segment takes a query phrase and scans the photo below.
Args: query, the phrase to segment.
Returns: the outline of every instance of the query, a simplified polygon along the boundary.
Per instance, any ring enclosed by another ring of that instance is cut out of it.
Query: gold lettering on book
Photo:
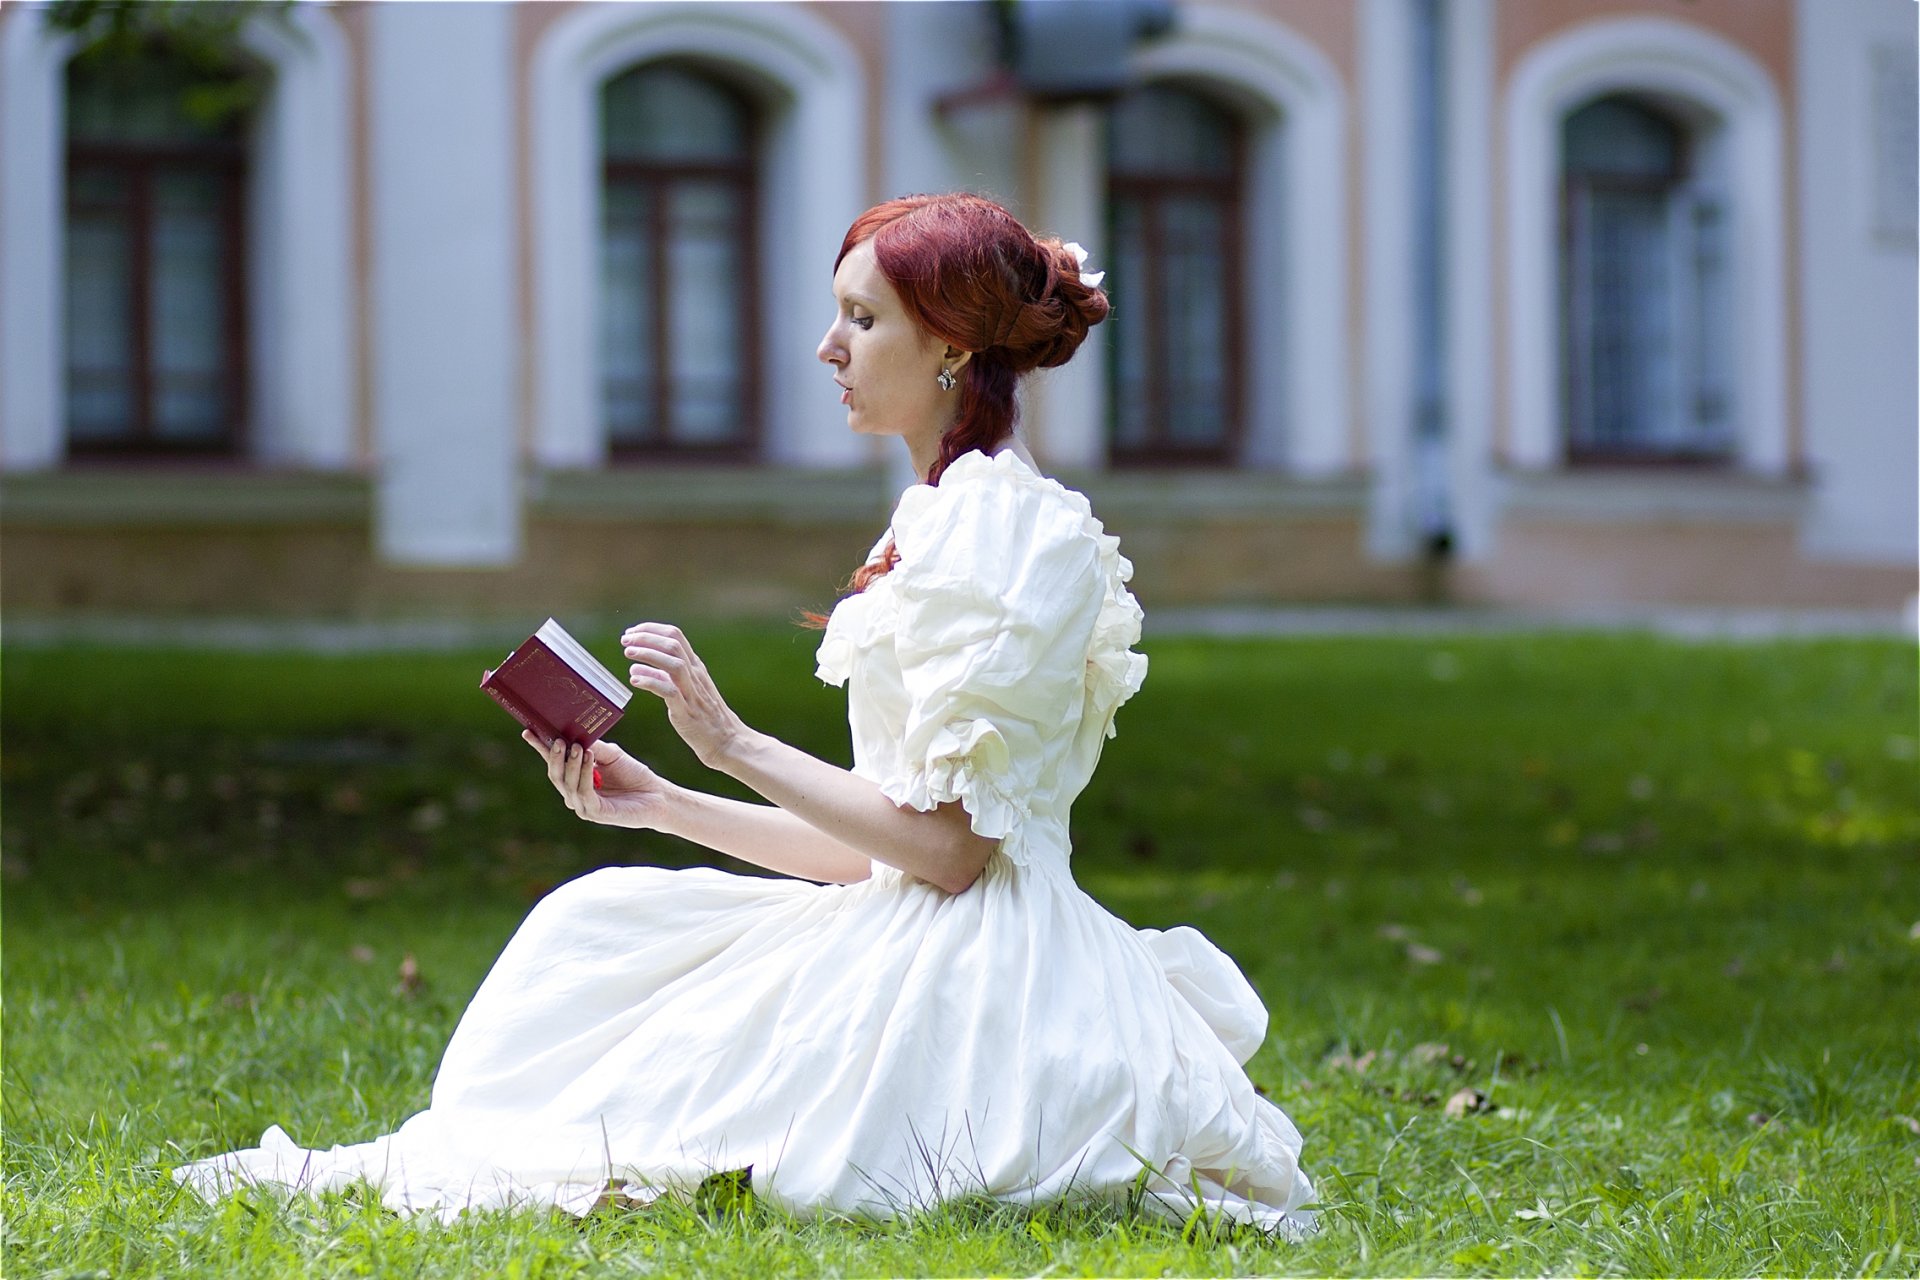
[[[596,705],[593,709],[580,717],[577,722],[586,733],[597,733],[612,717],[612,712],[605,707]]]

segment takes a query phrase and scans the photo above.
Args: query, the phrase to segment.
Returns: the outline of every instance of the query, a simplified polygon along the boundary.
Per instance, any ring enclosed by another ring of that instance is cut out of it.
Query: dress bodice
[[[892,540],[899,555],[895,568],[834,607],[816,656],[820,679],[847,687],[855,773],[874,781],[894,802],[923,810],[945,801],[961,800],[977,833],[1001,840],[1000,854],[1015,864],[1066,867],[1070,807],[1089,780],[1119,708],[1142,684],[1148,659],[1130,648],[1140,637],[1142,610],[1125,586],[1133,571],[1082,495],[1034,472],[1012,452],[964,454],[946,469],[938,486],[916,484],[905,490],[871,560]]]

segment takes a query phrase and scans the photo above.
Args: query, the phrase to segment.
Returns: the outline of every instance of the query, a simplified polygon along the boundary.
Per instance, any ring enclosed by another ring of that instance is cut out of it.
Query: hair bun
[[[1085,339],[1089,330],[1109,316],[1110,303],[1103,289],[1084,283],[1076,255],[1058,237],[1035,237],[1037,256],[1045,270],[1044,283],[1037,296],[1024,304],[1003,342],[1017,370],[1055,367],[1066,362]]]

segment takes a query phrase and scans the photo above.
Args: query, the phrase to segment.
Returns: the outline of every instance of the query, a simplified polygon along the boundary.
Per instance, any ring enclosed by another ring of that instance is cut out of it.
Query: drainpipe
[[[1411,0],[1413,15],[1414,122],[1412,132],[1414,216],[1414,396],[1411,507],[1409,514],[1428,568],[1435,573],[1444,568],[1454,549],[1453,513],[1449,481],[1445,312],[1445,263],[1443,253],[1446,231],[1444,12],[1445,0]],[[1433,580],[1428,587],[1437,591],[1440,582]]]

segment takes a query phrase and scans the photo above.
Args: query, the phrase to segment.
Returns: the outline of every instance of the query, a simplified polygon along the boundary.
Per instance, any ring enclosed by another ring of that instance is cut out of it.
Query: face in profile
[[[943,360],[947,345],[917,325],[877,263],[871,241],[864,241],[845,254],[834,276],[835,318],[816,351],[819,359],[833,367],[842,402],[848,408],[848,425],[855,433],[912,436],[938,433],[953,414],[959,392],[942,392],[935,379],[943,364],[958,371],[959,360]]]

